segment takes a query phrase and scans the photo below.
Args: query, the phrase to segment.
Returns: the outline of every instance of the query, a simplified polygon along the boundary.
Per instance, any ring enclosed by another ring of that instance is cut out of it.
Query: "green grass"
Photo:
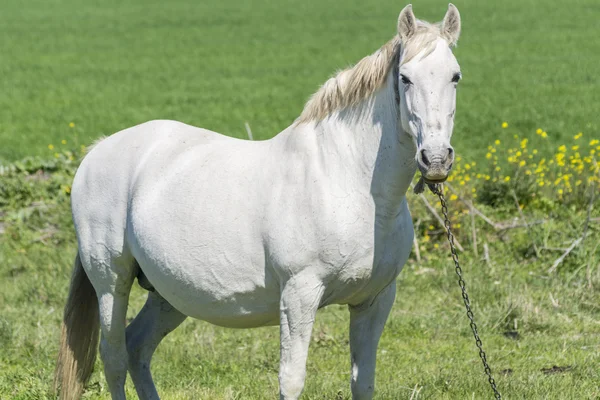
[[[375,2],[318,0],[263,2],[128,1],[80,2],[61,0],[20,2],[4,0],[0,13],[0,165],[35,154],[50,161],[29,160],[18,165],[28,173],[0,174],[0,399],[49,399],[61,315],[76,245],[66,192],[75,166],[62,158],[55,159],[48,143],[61,150],[89,143],[95,138],[150,119],[170,118],[245,138],[244,122],[249,121],[256,138],[269,138],[284,128],[299,114],[306,99],[330,74],[374,51],[394,34],[397,14],[404,4],[389,0]],[[541,209],[524,209],[530,219],[552,217],[552,222],[535,227],[532,235],[516,229],[501,240],[477,219],[480,246],[489,243],[491,263],[485,263],[470,248],[469,216],[463,217],[459,237],[466,249],[461,258],[483,340],[501,392],[509,399],[579,399],[600,397],[600,263],[598,222],[590,224],[589,238],[568,257],[553,276],[545,272],[560,253],[545,250],[539,259],[531,255],[531,237],[552,247],[567,247],[581,232],[586,210],[554,202]],[[600,35],[596,24],[600,6],[596,0],[580,0],[573,2],[517,0],[499,1],[456,1],[463,17],[463,33],[456,52],[463,72],[453,144],[459,154],[484,166],[486,147],[496,137],[531,136],[538,126],[548,131],[549,139],[535,143],[547,155],[581,130],[585,139],[598,138],[598,74]],[[432,236],[439,249],[424,244],[423,261],[411,259],[399,279],[397,299],[379,348],[376,399],[487,399],[489,392],[460,301],[460,296],[442,236]],[[158,388],[164,399],[261,399],[277,397],[278,328],[227,330],[189,319],[160,346],[152,365]],[[305,399],[349,399],[348,317],[344,307],[333,306],[319,312],[310,351]],[[447,3],[425,0],[414,5],[417,17],[439,21]],[[84,398],[109,398],[99,360]],[[516,217],[509,201],[499,209],[481,208],[497,221]],[[131,298],[130,318],[140,309],[145,294],[137,287]],[[436,225],[411,195],[414,218]],[[571,369],[552,375],[541,371],[555,365]],[[510,122],[507,130],[498,128],[503,120]],[[30,174],[40,168],[53,173]],[[136,397],[128,380],[128,395]],[[451,202],[451,212],[461,204]],[[517,330],[517,339],[506,334]]]
[[[483,342],[501,392],[509,399],[568,399],[598,398],[600,375],[600,255],[598,248],[600,230],[596,221],[591,223],[586,241],[568,256],[555,274],[547,274],[547,269],[560,253],[547,249],[537,258],[532,255],[532,240],[545,248],[565,247],[580,235],[586,213],[585,207],[545,201],[538,208],[528,207],[524,211],[530,221],[549,217],[547,224],[533,226],[531,234],[518,228],[498,237],[482,220],[476,220],[480,253],[484,243],[489,244],[490,263],[475,255],[470,240],[469,215],[454,218],[458,237],[466,249],[460,256]],[[62,156],[44,163],[33,160],[16,164],[23,172],[4,173],[0,184],[0,276],[0,399],[52,399],[51,380],[57,349],[60,321],[76,246],[66,190],[77,164]],[[410,195],[411,211],[421,222],[418,233],[423,259],[420,263],[412,257],[399,278],[397,299],[378,350],[377,399],[482,399],[490,394],[466,319],[444,237],[417,197]],[[152,363],[157,386],[165,399],[261,399],[277,397],[278,329],[230,330],[190,319],[162,342]],[[311,343],[305,399],[349,399],[348,314],[344,306],[331,306],[319,312]],[[99,360],[84,398],[105,399],[109,397]],[[477,206],[497,221],[511,220],[517,214],[510,202],[493,209],[481,204]],[[128,315],[132,319],[143,304],[145,293],[135,284]],[[542,372],[555,366],[566,369],[552,374]],[[450,200],[450,210],[459,211],[460,203]],[[133,388],[128,380],[127,392],[135,399]],[[591,215],[598,220],[597,209]]]
[[[35,154],[51,154],[46,147],[65,139],[74,144],[89,144],[93,139],[151,119],[171,118],[239,137],[245,137],[244,122],[248,120],[257,138],[269,138],[285,128],[297,117],[310,94],[336,70],[353,63],[382,46],[395,32],[397,15],[404,4],[389,0],[371,2],[322,0],[249,2],[230,0],[216,2],[139,0],[126,2],[110,0],[99,3],[65,0],[20,2],[4,0],[0,14],[0,82],[0,163]],[[494,128],[505,120],[522,132],[531,132],[540,126],[549,132],[551,147],[580,131],[597,134],[600,99],[597,94],[600,35],[596,24],[600,6],[596,0],[560,1],[507,0],[503,2],[456,0],[463,18],[463,33],[456,52],[465,77],[460,86],[454,144],[459,154],[479,157]],[[447,4],[441,1],[425,0],[414,5],[418,18],[441,20]]]

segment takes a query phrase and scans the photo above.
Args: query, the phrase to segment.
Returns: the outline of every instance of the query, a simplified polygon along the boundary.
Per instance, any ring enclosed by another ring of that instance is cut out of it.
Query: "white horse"
[[[121,131],[99,142],[83,160],[72,185],[72,211],[79,246],[65,312],[56,379],[63,399],[79,398],[92,369],[101,329],[100,353],[112,399],[125,399],[124,386],[128,370],[140,399],[159,399],[150,372],[151,357],[161,340],[188,316],[235,329],[280,324],[280,399],[298,399],[304,386],[306,360],[316,310],[330,304],[348,304],[350,313],[351,385],[353,399],[372,399],[377,346],[396,294],[396,279],[410,254],[414,232],[405,196],[418,167],[427,183],[445,181],[454,158],[450,142],[455,110],[456,86],[461,72],[451,50],[460,35],[460,15],[451,3],[443,21],[434,25],[416,19],[409,4],[399,15],[398,34],[378,51],[327,81],[309,101],[299,118],[278,136],[266,141],[243,141],[173,121],[154,121]],[[130,290],[135,279],[149,292],[145,306],[128,327],[125,322]]]

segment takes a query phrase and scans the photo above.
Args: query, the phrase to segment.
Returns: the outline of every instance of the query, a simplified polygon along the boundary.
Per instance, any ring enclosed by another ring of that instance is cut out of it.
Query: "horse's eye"
[[[411,85],[412,83],[409,78],[408,78],[404,75],[400,75],[401,80],[404,85]]]
[[[455,73],[452,79],[453,84],[454,83],[458,83],[460,81],[461,77],[462,77],[460,73]]]

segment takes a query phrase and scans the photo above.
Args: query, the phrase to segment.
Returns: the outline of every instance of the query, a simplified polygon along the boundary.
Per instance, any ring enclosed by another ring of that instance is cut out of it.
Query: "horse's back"
[[[156,120],[125,129],[102,140],[93,146],[81,162],[74,179],[71,192],[73,216],[78,235],[84,233],[82,225],[91,220],[108,223],[107,219],[124,219],[127,211],[128,199],[132,185],[146,163],[168,162],[169,156],[173,157],[185,151],[186,146],[200,145],[228,138],[207,130],[193,127],[176,121]],[[157,153],[169,153],[160,160],[153,156]]]

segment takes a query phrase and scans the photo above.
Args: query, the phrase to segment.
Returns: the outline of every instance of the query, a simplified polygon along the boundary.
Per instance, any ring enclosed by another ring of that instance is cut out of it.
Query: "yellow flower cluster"
[[[586,186],[593,182],[600,182],[600,162],[596,159],[600,151],[600,139],[583,140],[584,134],[580,132],[573,137],[576,144],[562,144],[558,146],[552,157],[543,157],[538,149],[532,147],[531,141],[535,139],[513,135],[514,142],[513,146],[502,146],[502,141],[498,139],[488,146],[485,158],[488,162],[489,168],[475,168],[477,164],[473,162],[465,162],[458,156],[455,161],[455,166],[447,182],[458,184],[458,190],[477,198],[477,182],[489,181],[493,183],[500,182],[510,185],[520,183],[525,183],[541,190],[550,191],[560,199],[568,193],[573,193],[577,188]],[[537,137],[543,140],[548,138],[547,132],[540,128],[535,131]],[[508,128],[508,123],[503,121],[502,128]],[[468,190],[469,185],[473,187]]]
[[[473,226],[463,218],[470,213],[467,200],[493,206],[501,203],[514,208],[514,199],[510,194],[516,194],[521,209],[531,206],[545,210],[549,203],[570,204],[589,201],[589,190],[593,187],[595,191],[600,191],[600,140],[587,137],[585,132],[579,132],[573,135],[570,141],[563,143],[549,143],[550,136],[542,127],[523,135],[515,135],[507,122],[502,122],[497,131],[503,135],[491,142],[479,163],[456,156],[453,169],[449,175],[446,195],[451,205],[450,219],[456,234],[460,236],[462,222],[468,227]],[[430,250],[445,247],[443,226],[439,226],[437,221],[432,220],[417,229],[419,248]]]

